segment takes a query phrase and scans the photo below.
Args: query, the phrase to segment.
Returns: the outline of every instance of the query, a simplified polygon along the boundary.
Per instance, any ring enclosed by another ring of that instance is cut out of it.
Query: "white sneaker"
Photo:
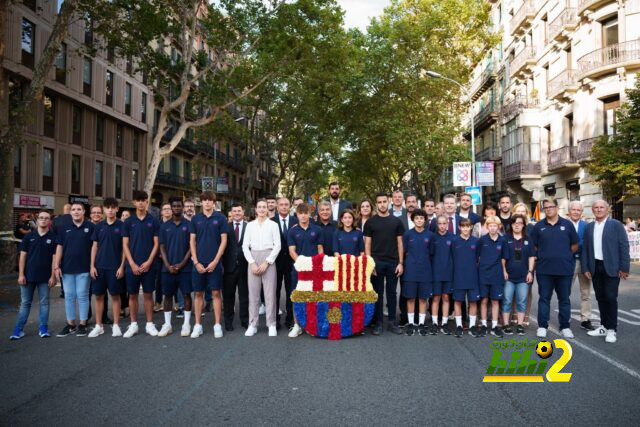
[[[301,327],[296,323],[291,329],[288,335],[289,338],[293,338],[297,337],[303,333],[303,331]]]
[[[191,331],[191,329],[190,324],[183,324],[182,328],[181,329],[181,336],[183,337],[187,337],[190,335]]]
[[[128,327],[126,331],[123,336],[125,338],[130,338],[137,334],[139,330],[138,325],[137,323],[131,323]]]
[[[266,309],[264,304],[261,304],[259,308],[259,315],[264,315],[266,313]]]
[[[96,324],[95,326],[88,335],[89,338],[93,338],[98,337],[98,336],[103,334],[104,333],[104,329],[102,325],[98,325]]]
[[[283,313],[281,309],[278,310],[278,315],[282,315]]]
[[[268,336],[271,337],[276,337],[277,335],[277,331],[276,326],[270,326]]]
[[[161,329],[158,333],[157,335],[161,337],[165,337],[170,334],[172,333],[172,327],[170,324],[166,324],[166,323],[162,325]]]
[[[245,336],[249,337],[254,336],[257,332],[257,328],[251,325],[250,324],[245,333]]]
[[[222,338],[223,336],[223,332],[222,328],[220,324],[215,324],[213,329],[215,338]]]
[[[608,343],[615,343],[617,340],[616,331],[614,330],[607,330],[605,341]]]
[[[567,328],[563,329],[562,328],[561,332],[564,338],[570,338],[568,339],[574,338],[574,334],[572,333],[571,329]]]
[[[158,336],[158,332],[156,327],[154,323],[148,322],[145,327],[145,331],[148,335],[153,336]]]
[[[122,333],[120,328],[118,324],[113,324],[112,327],[112,337],[118,337],[122,336]]]
[[[547,335],[547,329],[545,328],[539,327],[536,333],[537,337],[545,338]]]
[[[192,338],[197,338],[203,334],[203,328],[201,324],[195,324],[193,328],[193,330],[190,336]]]
[[[607,329],[605,328],[602,325],[597,328],[591,331],[589,331],[586,333],[590,336],[599,337],[608,335],[607,334]]]

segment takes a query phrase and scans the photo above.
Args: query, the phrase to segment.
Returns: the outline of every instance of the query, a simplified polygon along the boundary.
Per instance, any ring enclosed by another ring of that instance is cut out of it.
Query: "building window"
[[[131,95],[132,87],[130,83],[126,83],[125,86],[125,92],[124,96],[125,102],[125,114],[127,115],[131,115]]]
[[[95,174],[95,196],[100,197],[104,196],[103,195],[103,172],[104,166],[102,161],[96,161]]]
[[[87,96],[91,97],[92,75],[92,62],[89,58],[85,58],[83,64],[83,94]]]
[[[170,173],[175,176],[178,176],[179,174],[179,162],[177,157],[172,156],[170,162]]]
[[[142,92],[141,97],[141,121],[142,123],[146,123],[147,108],[147,94],[144,92]]]
[[[108,46],[107,49],[107,59],[110,63],[114,63],[115,57],[115,48],[112,46]]]
[[[34,65],[35,43],[35,24],[28,20],[23,18],[22,21],[22,32],[21,36],[22,56],[22,64],[32,69]]]
[[[105,151],[104,150],[104,140],[105,124],[105,120],[103,117],[99,116],[97,117],[96,128],[96,151],[101,152]]]
[[[14,149],[14,187],[19,188],[21,187],[21,152],[22,154],[21,148],[18,147]]]
[[[53,191],[54,160],[54,152],[52,149],[44,148],[43,151],[43,165],[42,191]]]
[[[231,156],[230,144],[228,142],[225,147],[226,149],[226,154],[229,159]]]
[[[67,63],[66,62],[67,56],[67,45],[62,42],[60,50],[57,55],[55,61],[55,80],[62,84],[66,84],[66,69]]]
[[[617,16],[602,22],[602,47],[608,47],[614,45],[618,43],[618,21]],[[618,52],[611,51],[608,55],[614,55],[618,53]]]
[[[55,118],[56,114],[55,107],[55,98],[48,95],[43,96],[44,112],[44,130],[43,135],[52,138],[56,137],[55,136]]]
[[[122,125],[117,125],[116,132],[116,156],[122,158],[123,156],[123,129]]]
[[[62,6],[64,2],[64,0],[57,0],[56,8],[56,12],[59,14]]]
[[[84,39],[84,43],[89,46],[93,44],[93,25],[91,16],[88,14],[86,14],[84,19],[85,19]]]
[[[115,169],[115,197],[118,198],[122,198],[122,166],[116,164]]]
[[[139,160],[139,144],[140,134],[136,132],[134,132],[133,144],[132,149],[133,153],[133,161],[138,162]]]
[[[184,176],[185,182],[190,183],[192,177],[191,164],[189,161],[185,161],[184,164]]]
[[[573,181],[568,181],[566,184],[567,196],[570,202],[573,201],[580,201],[580,187],[579,180],[575,180]]]
[[[82,108],[77,105],[73,105],[73,115],[72,119],[73,123],[72,142],[75,145],[81,145],[82,121]]]
[[[133,169],[132,172],[132,181],[131,183],[133,192],[138,190],[138,171],[135,169]]]
[[[615,135],[616,114],[616,110],[620,107],[620,100],[618,95],[606,99],[603,100],[603,111],[604,115],[603,119],[604,129],[604,134],[609,135]]]
[[[75,194],[80,194],[81,169],[81,157],[77,155],[72,155],[71,170],[71,192]]]
[[[105,102],[107,106],[112,107],[113,105],[113,72],[109,71],[106,71],[105,81],[106,91],[106,98]]]

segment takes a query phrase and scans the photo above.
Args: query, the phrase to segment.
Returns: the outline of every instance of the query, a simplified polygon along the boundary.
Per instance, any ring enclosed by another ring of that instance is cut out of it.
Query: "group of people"
[[[550,316],[550,302],[555,290],[558,299],[560,328],[563,337],[572,338],[570,294],[573,281],[580,282],[582,327],[595,336],[604,336],[607,342],[616,342],[618,286],[621,278],[626,279],[630,268],[628,241],[623,224],[609,217],[608,205],[603,199],[593,203],[594,222],[583,222],[580,202],[571,202],[568,219],[559,216],[556,200],[543,200],[545,218],[533,225],[528,207],[520,202],[513,206],[509,195],[502,195],[497,202],[485,202],[481,216],[473,213],[469,194],[446,194],[440,203],[426,199],[421,208],[415,195],[377,193],[374,202],[363,200],[355,210],[350,202],[340,198],[340,185],[333,181],[329,187],[329,200],[320,202],[314,210],[300,199],[294,200],[294,210],[286,197],[259,199],[255,205],[255,219],[248,221],[242,204],[232,204],[228,217],[215,210],[215,193],[201,193],[202,211],[196,214],[193,201],[175,197],[160,208],[160,220],[150,214],[146,192],[134,192],[135,213],[118,220],[118,200],[109,197],[87,220],[82,203],[72,203],[69,214],[58,218],[54,227],[50,226],[51,214],[44,209],[37,214],[37,229],[25,234],[20,245],[19,278],[22,300],[18,318],[10,339],[21,339],[36,287],[40,302],[40,336],[48,338],[48,290],[60,280],[64,290],[66,323],[57,336],[75,335],[97,337],[105,332],[106,292],[112,297],[112,336],[134,337],[140,330],[137,322],[139,292],[142,287],[146,334],[163,337],[171,334],[174,299],[179,296],[182,315],[181,336],[196,338],[204,333],[202,322],[205,299],[210,295],[214,314],[213,337],[222,338],[224,329],[232,332],[238,293],[240,322],[247,336],[254,336],[259,330],[259,315],[264,311],[269,336],[277,336],[283,314],[289,338],[304,333],[294,314],[290,297],[298,281],[293,264],[298,256],[313,256],[317,254],[371,256],[376,263],[371,282],[378,295],[371,334],[382,335],[385,299],[389,330],[396,334],[447,335],[463,336],[465,329],[473,336],[524,334],[528,323],[532,286],[536,278],[539,292],[537,337],[546,337]],[[597,329],[591,322],[591,283],[599,305],[601,324]],[[158,331],[153,321],[154,294],[161,299],[164,322]],[[130,322],[124,333],[119,326],[123,301],[128,303]],[[96,324],[90,331],[87,326],[91,295],[95,295]],[[283,283],[285,291],[285,306],[280,307]],[[450,312],[456,325],[448,327]],[[398,279],[401,291],[398,302]]]

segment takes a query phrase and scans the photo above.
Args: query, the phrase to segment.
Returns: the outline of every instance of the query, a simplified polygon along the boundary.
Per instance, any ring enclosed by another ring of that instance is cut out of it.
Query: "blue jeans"
[[[378,295],[378,299],[375,306],[375,316],[379,326],[382,326],[383,316],[383,309],[385,286],[386,281],[387,304],[388,312],[388,320],[393,323],[396,319],[397,291],[397,284],[398,278],[394,272],[399,263],[380,260],[375,260],[375,271],[377,275],[371,277],[371,281],[375,291]]]
[[[537,274],[537,278],[539,291],[538,318],[538,322],[539,326],[546,329],[550,318],[550,304],[554,289],[557,295],[559,312],[558,317],[560,329],[570,328],[571,309],[570,296],[572,280],[572,275],[565,276]]]
[[[36,288],[38,289],[39,303],[39,320],[40,326],[48,327],[49,307],[49,287],[47,282],[40,283],[32,282],[27,282],[25,286],[20,286],[21,300],[17,321],[15,327],[18,329],[23,330],[28,318],[32,304],[34,292]]]
[[[525,313],[527,301],[529,285],[526,282],[514,283],[510,281],[506,281],[504,288],[504,293],[502,303],[502,313],[510,313],[512,309],[512,303],[514,294],[515,294],[518,313]]]
[[[63,274],[63,285],[65,296],[65,308],[67,321],[72,322],[76,320],[76,302],[77,300],[79,311],[79,320],[82,322],[86,321],[88,317],[89,305],[89,291],[90,277],[88,272],[84,273],[74,274]]]

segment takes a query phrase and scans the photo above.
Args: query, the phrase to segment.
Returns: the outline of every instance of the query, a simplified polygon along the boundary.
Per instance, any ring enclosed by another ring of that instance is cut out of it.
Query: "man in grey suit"
[[[583,274],[592,281],[600,312],[601,326],[587,334],[591,336],[605,336],[605,342],[612,343],[616,342],[617,316],[618,309],[617,298],[620,279],[627,279],[630,271],[630,260],[628,236],[624,227],[619,221],[608,217],[609,211],[609,204],[603,200],[598,200],[591,205],[595,221],[587,225],[584,238],[580,260]]]
[[[329,185],[329,191],[331,206],[332,214],[332,218],[331,218],[334,222],[338,221],[340,216],[345,209],[353,209],[352,203],[346,200],[340,199],[340,187],[338,182],[331,182]],[[317,216],[317,209],[316,214]]]

